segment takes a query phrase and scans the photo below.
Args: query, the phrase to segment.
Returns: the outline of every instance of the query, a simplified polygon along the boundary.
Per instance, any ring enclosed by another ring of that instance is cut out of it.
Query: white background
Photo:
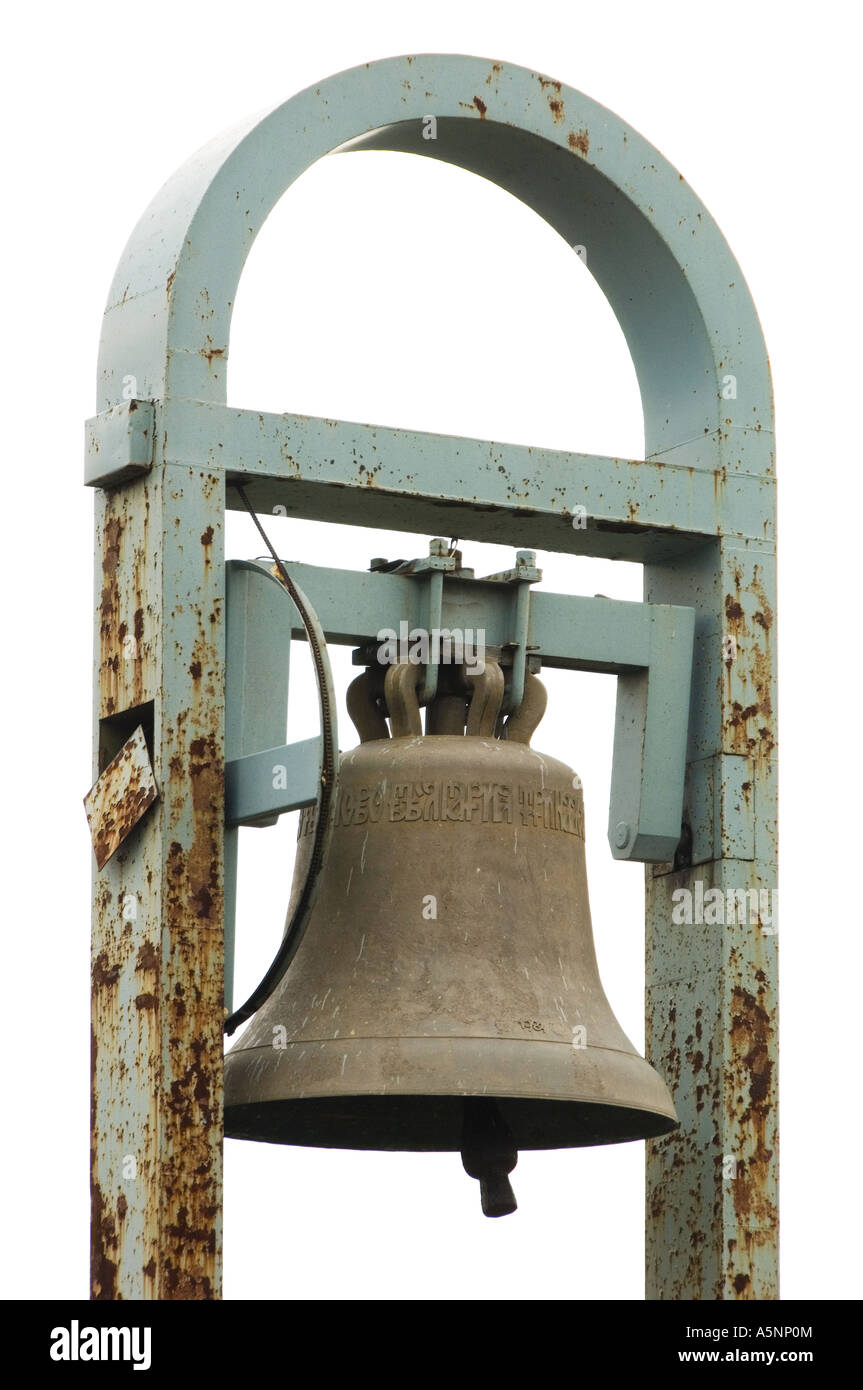
[[[4,408],[3,951],[4,1089],[2,1293],[7,1297],[86,1297],[88,1236],[89,841],[81,801],[90,781],[92,497],[82,486],[82,421],[95,410],[95,364],[101,314],[114,266],[139,214],[174,168],[222,127],[355,63],[408,52],[464,52],[533,67],[585,92],[635,126],[685,175],[717,220],[741,264],[761,316],[774,371],[781,489],[781,556],[783,1295],[818,1299],[859,1297],[859,830],[859,364],[858,39],[851,5],[500,3],[154,3],[47,5],[5,25]],[[367,153],[324,160],[287,193],[253,247],[233,318],[229,402],[633,457],[643,450],[638,389],[622,336],[587,270],[549,227],[502,191],[461,171],[408,156]],[[488,1222],[457,1157],[324,1153],[233,1142],[226,1144],[225,1293],[227,1298],[642,1298],[642,1145],[522,1156],[514,1177],[521,1210],[510,1219]],[[601,972],[615,1012],[637,1046],[643,1045],[642,869],[612,863],[605,841],[614,685],[610,678],[550,673],[550,711],[534,743],[574,764],[586,784],[592,906]],[[279,939],[290,878],[293,817],[273,831],[243,831],[238,995],[256,979]],[[425,553],[427,538],[271,520],[270,531],[286,557],[363,568],[371,556]],[[640,568],[540,555],[547,589],[640,599]],[[305,653],[295,651],[298,693],[291,736],[314,732],[314,705]],[[229,516],[228,554],[255,555],[262,549],[249,520]],[[511,549],[468,546],[466,560],[485,574],[510,562]],[[334,669],[343,686],[350,654],[339,648]],[[355,741],[342,711],[341,747]]]

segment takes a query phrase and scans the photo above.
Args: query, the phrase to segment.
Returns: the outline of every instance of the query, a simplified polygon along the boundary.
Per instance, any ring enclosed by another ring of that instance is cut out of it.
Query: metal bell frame
[[[769,894],[776,881],[775,496],[771,378],[759,323],[741,272],[712,218],[678,172],[626,122],[560,82],[511,64],[454,55],[418,55],[371,62],[329,78],[216,138],[172,177],[143,214],[120,260],[103,320],[96,417],[87,423],[86,482],[96,490],[94,777],[141,727],[160,795],[93,880],[93,1298],[220,1298],[223,964],[230,930],[234,831],[229,827],[284,810],[261,795],[267,717],[230,649],[242,639],[251,658],[268,603],[256,576],[242,580],[224,563],[223,512],[241,504],[231,483],[242,482],[257,511],[522,545],[642,562],[645,604],[534,594],[526,602],[517,577],[494,586],[489,605],[501,646],[528,639],[546,665],[617,673],[618,707],[609,827],[613,855],[647,862],[647,1055],[669,1083],[682,1127],[647,1147],[647,1298],[773,1298],[777,1296],[776,929],[765,921],[677,922],[677,893]],[[242,267],[255,236],[283,191],[323,154],[373,148],[437,157],[489,178],[524,201],[580,248],[627,336],[643,399],[645,459],[608,458],[228,407],[225,386],[231,312]],[[413,613],[420,587],[413,575],[351,575],[292,566],[330,641],[358,644]],[[314,751],[285,750],[293,806],[315,772]],[[269,600],[272,620],[292,631],[281,596]],[[438,591],[430,580],[420,606],[432,612]]]

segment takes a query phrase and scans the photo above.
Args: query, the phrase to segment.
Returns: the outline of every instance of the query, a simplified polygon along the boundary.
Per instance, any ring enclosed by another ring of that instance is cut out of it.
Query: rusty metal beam
[[[644,588],[651,601],[674,602],[684,593],[697,603],[695,679],[690,717],[688,781],[683,812],[688,842],[680,865],[647,868],[647,1053],[673,1090],[681,1129],[661,1141],[648,1141],[647,1190],[647,1293],[654,1299],[776,1299],[778,1294],[777,934],[775,553],[772,547],[721,540],[705,555],[672,565],[646,567]]]
[[[457,506],[461,537],[483,541],[531,545],[562,552],[644,562],[680,555],[702,539],[724,534],[773,542],[774,477],[745,471],[734,449],[738,441],[726,430],[723,441],[735,466],[719,462],[714,469],[698,468],[675,457],[629,460],[295,415],[279,415],[191,400],[171,399],[148,404],[170,461],[220,470],[242,481],[257,510],[294,517],[425,533],[447,530]],[[88,477],[103,486],[122,479],[140,453],[137,434],[123,431],[124,410],[132,422],[140,415],[133,401],[88,421]],[[227,507],[242,509],[237,493],[228,489]]]
[[[223,487],[220,475],[158,463],[149,476],[98,496],[96,527],[96,774],[129,711],[141,711],[148,722],[159,799],[103,868],[94,872],[92,972],[92,1297],[98,1299],[201,1299],[221,1296],[222,991],[223,675]]]

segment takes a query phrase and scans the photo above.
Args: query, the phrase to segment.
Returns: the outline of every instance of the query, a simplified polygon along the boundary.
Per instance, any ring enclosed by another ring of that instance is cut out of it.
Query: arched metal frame
[[[142,216],[121,258],[104,315],[97,418],[89,424],[87,481],[97,488],[97,773],[135,716],[145,723],[161,795],[156,807],[94,882],[94,1297],[218,1297],[220,1293],[222,933],[224,801],[224,508],[237,505],[228,483],[241,476],[256,507],[419,532],[447,530],[455,505],[461,537],[524,542],[555,550],[636,559],[645,563],[645,599],[697,609],[683,841],[676,860],[647,870],[648,1055],[672,1085],[682,1122],[679,1135],[648,1145],[647,1292],[653,1298],[776,1297],[775,927],[759,896],[775,888],[775,513],[771,379],[758,319],[739,268],[714,222],[682,177],[634,129],[583,95],[526,68],[469,57],[423,55],[382,60],[334,76],[213,140],[170,179]],[[608,459],[239,410],[225,405],[231,311],[246,255],[269,212],[289,185],[323,154],[393,149],[446,160],[488,178],[521,199],[579,248],[621,323],[638,375],[645,417],[645,460]],[[762,907],[747,922],[677,921],[680,889],[698,898],[750,890]],[[117,931],[117,904],[133,898],[138,915]],[[570,525],[576,505],[586,508],[587,526]],[[123,1164],[132,1155],[138,1175],[130,1187]]]

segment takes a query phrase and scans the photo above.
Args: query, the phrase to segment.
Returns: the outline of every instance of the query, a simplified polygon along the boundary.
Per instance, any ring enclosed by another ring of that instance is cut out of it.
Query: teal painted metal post
[[[160,797],[102,870],[94,874],[92,973],[92,1297],[96,1299],[201,1299],[221,1296],[222,997],[223,653],[223,477],[215,472],[161,464],[158,450],[149,474],[98,495],[96,534],[96,589],[95,776],[135,724],[142,722],[147,736]]]
[[[775,555],[773,545],[755,534],[744,542],[721,538],[673,565],[646,567],[645,592],[653,602],[684,593],[699,605],[684,822],[687,832],[686,867],[656,866],[647,869],[647,1052],[671,1086],[682,1125],[664,1141],[648,1141],[647,1192],[647,1291],[650,1298],[778,1298],[777,932]]]
[[[648,870],[648,1057],[674,1088],[682,1132],[648,1151],[648,1298],[769,1298],[777,1294],[775,920],[760,896],[775,888],[776,828],[774,501],[771,387],[762,335],[743,277],[711,216],[674,168],[621,119],[554,79],[507,64],[466,57],[420,55],[367,64],[330,78],[218,138],[168,182],[142,217],[118,267],[103,325],[98,418],[89,425],[87,482],[104,490],[105,527],[98,540],[107,594],[99,621],[102,673],[113,694],[97,693],[102,740],[115,741],[134,705],[152,701],[152,743],[161,800],[97,882],[94,928],[95,1072],[94,1237],[104,1290],[144,1289],[143,1296],[177,1296],[176,1252],[193,1214],[198,1242],[185,1262],[182,1287],[217,1295],[218,1228],[222,837],[220,770],[224,738],[220,532],[223,506],[240,506],[228,484],[241,477],[255,506],[296,516],[460,537],[644,562],[647,599],[697,613],[684,826],[675,864]],[[494,181],[534,208],[585,256],[625,333],[641,387],[647,441],[644,461],[601,458],[227,408],[224,393],[231,313],[245,257],[272,207],[292,181],[323,154],[371,148],[400,150],[455,163]],[[118,1191],[120,1149],[141,1131],[155,1086],[144,1184]],[[113,940],[118,893],[146,894],[148,922]],[[123,640],[141,616],[144,645],[140,680],[121,670]],[[645,834],[615,844],[616,857],[655,860],[660,842]],[[154,997],[152,1033],[143,1034],[136,974],[159,964],[140,998]],[[726,921],[729,892],[751,890],[743,921]],[[195,1045],[189,1020],[170,1019],[187,993],[194,1002]],[[723,921],[704,911],[709,887],[721,890]],[[644,757],[654,801],[662,761]],[[644,695],[637,676],[623,694],[636,707]]]

